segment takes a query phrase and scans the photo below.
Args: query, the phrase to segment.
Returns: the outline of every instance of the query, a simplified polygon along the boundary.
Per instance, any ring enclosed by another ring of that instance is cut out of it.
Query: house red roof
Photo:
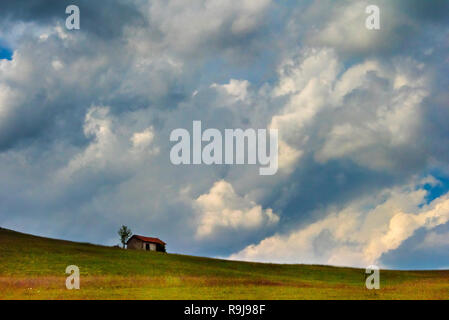
[[[167,244],[158,238],[148,237],[138,235],[134,235],[127,241],[129,242],[132,238],[136,238],[140,240],[145,242],[156,243],[163,245]]]

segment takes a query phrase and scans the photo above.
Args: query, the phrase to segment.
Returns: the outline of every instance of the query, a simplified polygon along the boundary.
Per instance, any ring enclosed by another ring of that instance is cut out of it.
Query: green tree
[[[123,225],[122,226],[119,230],[118,233],[119,237],[120,235],[120,240],[123,246],[124,249],[125,247],[125,245],[128,240],[132,235],[132,233],[130,229],[127,226]]]

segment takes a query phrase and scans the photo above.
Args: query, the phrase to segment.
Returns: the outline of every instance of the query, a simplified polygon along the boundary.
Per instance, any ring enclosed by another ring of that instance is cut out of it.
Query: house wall
[[[127,247],[129,249],[144,249],[143,243],[144,242],[140,240],[135,238],[133,238],[128,242]]]

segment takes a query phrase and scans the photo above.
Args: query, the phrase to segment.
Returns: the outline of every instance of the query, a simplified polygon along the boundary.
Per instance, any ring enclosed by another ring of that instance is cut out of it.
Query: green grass
[[[136,251],[37,237],[0,228],[0,299],[449,299],[449,271],[381,271],[381,290],[366,290],[365,285],[365,272],[361,269],[311,265],[287,265],[240,262],[172,254]],[[65,270],[68,265],[76,265],[80,268],[81,282],[81,290],[66,290],[65,285]]]

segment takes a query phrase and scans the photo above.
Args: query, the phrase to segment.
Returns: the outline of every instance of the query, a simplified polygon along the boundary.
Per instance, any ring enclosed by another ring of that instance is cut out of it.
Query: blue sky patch
[[[0,46],[0,60],[4,59],[8,60],[12,60],[13,52],[11,49],[4,47]]]
[[[423,187],[425,190],[429,191],[429,192],[426,198],[426,204],[427,204],[440,197],[448,192],[449,192],[449,177],[438,172],[435,172],[432,174],[440,183],[434,186],[428,184]]]

